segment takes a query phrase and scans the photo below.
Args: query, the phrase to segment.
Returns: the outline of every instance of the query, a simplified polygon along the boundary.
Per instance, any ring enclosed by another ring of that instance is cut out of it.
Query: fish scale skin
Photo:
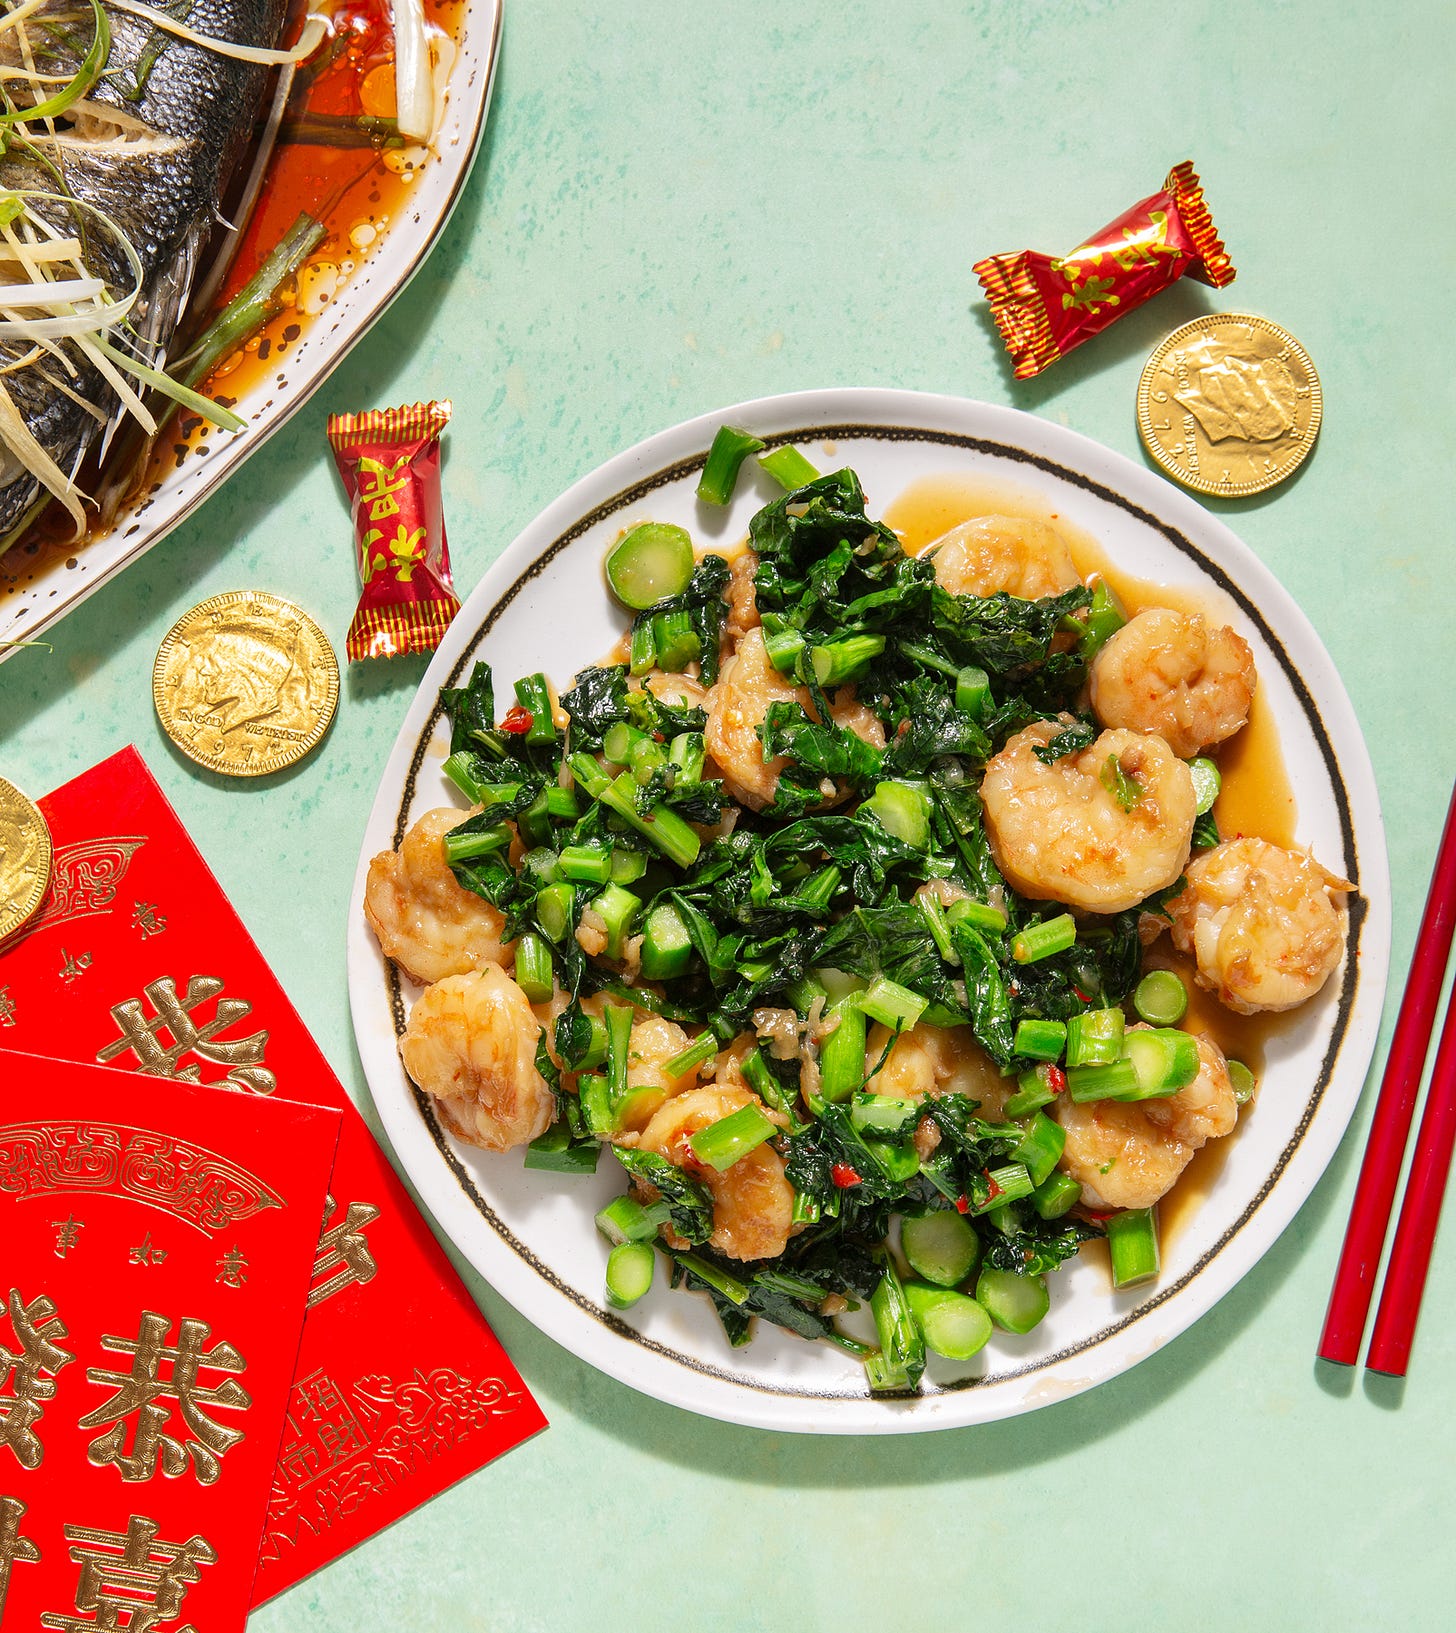
[[[112,36],[107,76],[91,88],[85,100],[102,118],[113,108],[125,123],[140,122],[158,141],[155,151],[118,151],[114,143],[84,143],[71,133],[43,151],[62,168],[71,194],[111,217],[128,235],[142,262],[142,293],[130,321],[137,332],[165,346],[177,327],[202,251],[218,219],[219,203],[250,140],[269,71],[168,36],[138,101],[129,101],[110,75],[119,71],[123,84],[134,84],[136,63],[155,33],[148,21],[107,7]],[[3,378],[30,431],[62,469],[70,470],[80,450],[100,435],[101,425],[31,367]],[[286,17],[286,0],[195,0],[184,21],[197,32],[232,43],[276,47]],[[38,163],[14,151],[0,159],[0,187],[55,192],[55,180]],[[105,382],[68,347],[77,375],[71,378],[51,359],[48,371],[107,413],[117,404]],[[23,472],[0,487],[0,536],[15,526],[41,490]],[[123,257],[103,247],[104,232],[94,232],[85,257],[90,270],[125,291],[133,277]],[[53,226],[75,233],[75,217],[60,204],[43,207]],[[30,349],[25,342],[0,341],[0,362],[11,362]],[[58,71],[73,71],[80,56],[62,49]],[[90,26],[82,23],[82,53],[91,38]]]

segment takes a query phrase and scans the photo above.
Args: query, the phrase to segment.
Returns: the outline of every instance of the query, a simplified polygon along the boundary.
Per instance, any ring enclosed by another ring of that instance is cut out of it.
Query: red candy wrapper
[[[1218,289],[1232,282],[1236,272],[1216,232],[1193,164],[1185,161],[1170,170],[1162,190],[1134,205],[1065,257],[1057,258],[1030,251],[987,257],[974,265],[1018,378],[1032,377],[1185,274]]]
[[[441,502],[440,439],[452,411],[450,402],[433,402],[386,410],[329,416],[327,434],[351,505],[362,593],[345,642],[350,661],[434,650],[461,604],[453,589]]]

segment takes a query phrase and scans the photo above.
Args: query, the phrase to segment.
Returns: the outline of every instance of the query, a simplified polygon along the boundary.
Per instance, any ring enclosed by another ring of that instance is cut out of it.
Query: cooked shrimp
[[[875,1094],[916,1101],[927,1095],[959,1094],[980,1103],[980,1115],[992,1121],[1000,1118],[1005,1101],[1015,1089],[1015,1079],[1003,1079],[994,1063],[976,1041],[969,1027],[942,1028],[922,1022],[895,1039],[883,1067],[865,1085]],[[866,1072],[873,1072],[893,1035],[884,1025],[875,1024],[866,1040]]]
[[[472,814],[452,807],[426,812],[406,834],[398,851],[385,851],[372,858],[367,876],[364,912],[385,953],[413,980],[422,985],[506,961],[515,943],[502,943],[503,914],[457,882],[444,857],[443,836]]]
[[[756,810],[772,803],[785,761],[781,755],[765,761],[763,743],[757,732],[773,702],[796,702],[813,716],[815,710],[808,689],[794,686],[770,663],[761,630],[754,628],[743,634],[735,653],[724,665],[717,683],[706,695],[705,745],[722,774],[729,794]],[[842,687],[830,700],[831,717],[845,728],[882,748],[884,741],[883,728],[868,708],[856,701],[853,687]],[[835,798],[833,783],[826,783],[825,799]]]
[[[696,1068],[678,1077],[671,1077],[664,1070],[665,1064],[690,1046],[692,1039],[679,1025],[649,1013],[633,1023],[630,1034],[627,1077],[629,1089],[645,1091],[640,1095],[632,1094],[624,1105],[624,1130],[643,1129],[667,1099],[696,1082]]]
[[[985,598],[1001,590],[1023,599],[1039,599],[1057,594],[1082,583],[1065,541],[1045,522],[989,514],[960,524],[926,548],[926,553],[933,561],[936,581],[949,592]]]
[[[1045,765],[1034,754],[1063,728],[1057,721],[1038,721],[1020,731],[987,765],[981,788],[988,837],[1002,873],[1021,894],[1107,914],[1131,907],[1177,880],[1189,856],[1197,801],[1190,770],[1160,739],[1125,730],[1104,731],[1091,746]],[[1127,810],[1117,797],[1118,770],[1137,801]]]
[[[534,1064],[541,1029],[523,990],[497,966],[489,963],[477,971],[447,977],[428,987],[414,1006],[399,1047],[404,1067],[417,1085],[435,1097],[442,1122],[463,1141],[500,1152],[530,1142],[546,1130],[554,1115],[554,1096]]]
[[[1067,1135],[1059,1166],[1083,1186],[1081,1202],[1094,1209],[1147,1208],[1169,1192],[1199,1146],[1231,1132],[1237,1121],[1238,1108],[1224,1055],[1206,1034],[1194,1034],[1201,1066],[1195,1081],[1170,1097],[1130,1103],[1106,1100],[1080,1104],[1060,1095],[1051,1110]]]
[[[695,679],[682,673],[654,670],[644,676],[643,685],[659,700],[680,707],[702,707],[706,696],[706,689]]]
[[[697,1160],[688,1143],[694,1133],[750,1103],[761,1104],[754,1095],[738,1088],[703,1087],[684,1092],[667,1101],[642,1130],[640,1145],[690,1172],[706,1185],[713,1199],[714,1227],[709,1244],[722,1254],[740,1260],[771,1258],[783,1253],[791,1233],[794,1191],[785,1176],[783,1159],[770,1144],[759,1145],[721,1173]]]
[[[1216,993],[1224,1004],[1242,1014],[1293,1008],[1318,992],[1339,964],[1347,937],[1348,919],[1345,897],[1355,886],[1317,863],[1310,853],[1284,849],[1260,838],[1240,838],[1222,843],[1197,857],[1187,868],[1187,889],[1169,904],[1174,945],[1195,955],[1197,982]]]
[[[1160,735],[1180,758],[1187,759],[1233,735],[1247,723],[1256,681],[1252,653],[1246,641],[1228,626],[1211,628],[1201,616],[1154,607],[1138,613],[1108,639],[1090,667],[1090,693],[1093,710],[1104,725]]]

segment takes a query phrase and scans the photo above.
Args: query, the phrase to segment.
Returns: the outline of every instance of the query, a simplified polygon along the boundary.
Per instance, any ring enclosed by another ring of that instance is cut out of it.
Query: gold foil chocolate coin
[[[229,776],[263,776],[287,768],[307,756],[323,738],[335,711],[340,686],[337,659],[324,633],[299,607],[267,592],[245,591],[216,596],[191,609],[173,626],[159,649],[153,672],[153,699],[163,729],[182,752],[207,769]]]
[[[48,827],[36,806],[9,782],[0,777],[0,941],[27,923],[41,906],[51,879],[52,847]]]
[[[1313,363],[1299,342],[1283,328],[1261,317],[1224,312],[1197,319],[1172,332],[1146,362],[1137,390],[1137,415],[1141,437],[1151,457],[1167,474],[1193,491],[1221,497],[1238,497],[1261,493],[1289,477],[1309,455],[1318,434],[1322,413],[1322,390]]]

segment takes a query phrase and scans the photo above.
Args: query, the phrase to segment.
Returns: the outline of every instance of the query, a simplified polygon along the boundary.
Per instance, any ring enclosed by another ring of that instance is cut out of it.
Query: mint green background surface
[[[366,810],[424,661],[352,669],[325,748],[297,771],[254,787],[202,775],[170,748],[152,718],[148,680],[157,644],[174,619],[202,596],[251,585],[296,598],[340,647],[356,595],[348,523],[321,432],[324,413],[448,394],[455,402],[445,483],[457,583],[466,592],[539,507],[616,450],[684,417],[769,392],[845,383],[920,388],[1020,406],[1141,458],[1132,407],[1140,364],[1165,332],[1203,310],[1246,308],[1283,322],[1306,344],[1323,377],[1327,415],[1316,454],[1296,479],[1262,499],[1215,506],[1300,600],[1339,666],[1368,739],[1388,828],[1394,892],[1394,973],[1379,1058],[1383,1058],[1454,770],[1449,442],[1453,426],[1449,87],[1456,78],[1450,10],[1135,0],[894,4],[511,0],[494,108],[480,161],[444,240],[411,288],[308,407],[184,527],[57,627],[53,651],[23,652],[0,668],[0,772],[38,794],[135,740],[341,1075],[377,1127],[351,1039],[343,954],[347,902]],[[257,1614],[258,1633],[395,1630],[952,1628],[1434,1628],[1450,1625],[1456,1224],[1437,1253],[1408,1385],[1328,1369],[1313,1356],[1370,1113],[1372,1086],[1334,1163],[1291,1228],[1238,1288],[1166,1350],[1094,1393],[997,1426],[880,1441],[781,1437],[707,1422],[637,1396],[542,1338],[467,1269],[469,1284],[553,1421],[551,1429]],[[1030,384],[1013,383],[969,269],[980,254],[1026,247],[1062,252],[1159,183],[1182,157],[1194,158],[1240,277],[1222,296],[1185,282]]]

